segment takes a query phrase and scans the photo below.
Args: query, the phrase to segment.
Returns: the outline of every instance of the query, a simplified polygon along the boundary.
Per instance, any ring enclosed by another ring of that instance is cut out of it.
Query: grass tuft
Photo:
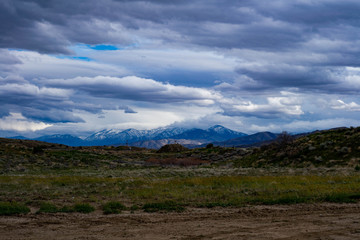
[[[40,209],[36,212],[39,213],[54,213],[59,212],[59,209],[55,205],[51,203],[45,202],[40,205]]]
[[[25,205],[21,203],[13,202],[0,202],[0,215],[5,215],[5,216],[21,214],[25,214],[30,212],[30,209]]]
[[[332,194],[325,196],[324,201],[328,202],[343,203],[354,203],[358,202],[360,198],[360,194],[353,194],[339,193],[337,194]]]
[[[79,203],[74,205],[74,210],[75,212],[84,213],[89,213],[95,211],[95,208],[89,204],[87,203]]]
[[[64,206],[58,210],[60,211],[58,212],[69,213],[74,212],[75,211],[74,207],[70,206]]]
[[[164,201],[166,202],[148,203],[143,205],[143,210],[146,212],[153,212],[164,211],[168,212],[172,211],[181,212],[185,210],[185,209],[182,205],[172,201]]]
[[[117,214],[121,213],[122,210],[126,210],[127,208],[122,203],[113,201],[111,202],[105,203],[102,208],[103,208],[103,213],[106,214]]]

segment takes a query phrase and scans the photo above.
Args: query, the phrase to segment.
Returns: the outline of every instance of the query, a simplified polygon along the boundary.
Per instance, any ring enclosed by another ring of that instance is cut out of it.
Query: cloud
[[[7,50],[0,49],[0,74],[8,74],[16,70],[16,67],[17,65],[22,63],[21,60],[14,56],[10,54],[9,53]]]
[[[345,102],[341,100],[334,101],[331,107],[333,109],[339,110],[356,111],[360,111],[360,105],[354,102],[346,103]]]
[[[28,81],[18,76],[9,76],[5,78],[0,78],[0,104],[3,106],[0,112],[0,116],[6,116],[12,112],[20,112],[27,118],[48,123],[83,122],[85,120],[78,116],[74,115],[74,111],[79,110],[90,112],[94,114],[101,113],[104,109],[123,110],[127,113],[137,113],[132,109],[126,105],[103,100],[80,95],[74,90],[65,88],[41,86],[44,83],[37,83]]]
[[[294,94],[286,92],[281,92],[283,96],[273,97],[267,97],[267,104],[256,104],[250,101],[243,101],[239,102],[235,100],[230,102],[224,101],[226,102],[222,106],[225,115],[234,116],[252,116],[260,118],[279,118],[293,116],[299,116],[305,113],[301,110],[301,99]]]
[[[147,79],[131,76],[121,78],[105,76],[98,76],[93,78],[87,77],[79,77],[71,79],[56,79],[48,80],[47,83],[50,86],[72,89],[77,89],[75,90],[85,92],[95,97],[121,99],[137,101],[154,102],[158,103],[181,102],[198,103],[207,105],[215,103],[215,100],[222,98],[217,92],[205,89],[181,86],[176,86],[169,84],[165,84],[151,79]]]
[[[198,124],[213,123],[205,117],[211,116],[230,125],[231,119],[235,122],[273,129],[279,124],[298,123],[320,123],[324,119],[335,119],[341,112],[343,119],[357,119],[359,111],[357,99],[360,89],[360,32],[359,19],[360,2],[353,0],[336,1],[332,0],[313,1],[295,0],[254,1],[186,0],[167,1],[147,0],[143,1],[113,0],[62,1],[48,0],[1,0],[0,5],[0,102],[0,117],[5,118],[11,113],[20,113],[29,121],[59,126],[86,127],[93,128],[103,123],[109,126],[131,124],[126,118],[132,118],[146,125],[146,118],[139,118],[143,111],[168,111],[167,118],[161,124],[202,121]],[[185,106],[190,111],[197,110],[214,112],[188,119],[179,117],[173,110],[184,111],[179,105]],[[122,116],[120,123],[106,111],[113,111]],[[97,122],[93,126],[89,122],[93,117]]]
[[[68,58],[64,57],[63,55],[57,56],[42,54],[31,51],[11,51],[7,50],[6,53],[10,56],[19,60],[23,64],[18,64],[17,67],[16,73],[27,79],[57,78],[57,77],[61,76],[65,78],[72,78],[78,76],[95,76],[105,73],[112,75],[125,75],[129,73],[124,67],[117,65],[109,64],[93,61],[83,61],[79,58],[68,56]]]
[[[330,39],[339,39],[343,40],[354,39],[358,27],[356,23],[359,18],[357,13],[360,7],[356,1],[321,1],[317,2],[307,1],[274,1],[270,4],[266,1],[200,1],[177,1],[170,3],[163,1],[117,1],[107,0],[101,3],[94,0],[89,0],[80,4],[69,0],[58,1],[13,0],[3,0],[0,6],[0,11],[2,18],[0,29],[5,37],[0,39],[0,47],[28,49],[40,52],[69,54],[71,52],[68,47],[74,43],[97,44],[111,44],[127,45],[141,42],[157,41],[167,44],[194,45],[207,47],[224,48],[253,49],[277,52],[301,47],[305,43],[317,36],[321,35]],[[22,40],[22,36],[27,36],[26,41]]]
[[[279,133],[283,131],[287,131],[293,133],[298,133],[311,132],[317,130],[322,130],[340,127],[360,126],[360,121],[356,119],[342,118],[330,118],[332,119],[310,120],[309,121],[303,120],[297,120],[291,121],[287,123],[279,123],[275,124],[275,123],[259,125],[250,123],[247,127],[247,132],[257,132],[268,131],[275,132]]]
[[[10,115],[2,118],[0,118],[0,130],[11,131],[18,131],[22,132],[29,131],[35,131],[42,130],[44,129],[53,126],[50,124],[46,124],[42,122],[38,122],[30,121],[24,117],[21,113],[10,113]]]
[[[214,72],[233,72],[236,66],[236,58],[225,57],[220,53],[208,51],[197,51],[186,49],[148,49],[130,48],[109,52],[98,51],[89,53],[89,56],[105,62],[118,64],[122,66],[126,66],[139,72],[159,72],[179,70],[201,72],[199,71]]]

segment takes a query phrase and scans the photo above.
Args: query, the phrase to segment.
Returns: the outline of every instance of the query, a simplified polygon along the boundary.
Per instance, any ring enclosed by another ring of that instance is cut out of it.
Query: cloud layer
[[[30,131],[43,129],[47,131],[72,128],[73,133],[81,126],[84,131],[115,126],[127,127],[136,122],[140,127],[159,126],[168,124],[191,125],[201,120],[204,125],[213,123],[213,119],[228,126],[242,131],[269,128],[299,131],[317,127],[323,122],[335,124],[340,115],[339,124],[360,124],[359,118],[360,68],[360,2],[352,0],[337,1],[331,0],[312,1],[296,0],[255,1],[185,0],[167,1],[89,0],[85,1],[27,0],[1,0],[0,5],[0,101],[2,106],[0,113],[2,130],[19,130],[17,124],[7,125],[12,118],[20,127],[25,120],[43,127],[26,129]],[[163,112],[166,121],[146,123],[141,111]],[[121,120],[116,119],[114,111],[121,115]],[[181,117],[181,111],[188,111],[185,117]]]

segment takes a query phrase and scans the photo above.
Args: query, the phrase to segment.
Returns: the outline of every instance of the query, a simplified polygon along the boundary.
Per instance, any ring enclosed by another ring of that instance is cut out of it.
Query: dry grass
[[[60,206],[79,203],[89,203],[99,207],[106,202],[119,201],[129,207],[133,205],[141,206],[148,203],[172,202],[182,206],[204,207],[223,206],[242,206],[248,204],[285,204],[315,202],[357,202],[360,198],[360,179],[359,175],[347,176],[308,176],[222,176],[200,177],[185,177],[177,176],[165,178],[129,177],[124,178],[77,176],[48,176],[44,177],[34,176],[0,176],[0,186],[1,190],[0,201],[22,201],[31,206],[38,206],[43,202],[48,202]]]

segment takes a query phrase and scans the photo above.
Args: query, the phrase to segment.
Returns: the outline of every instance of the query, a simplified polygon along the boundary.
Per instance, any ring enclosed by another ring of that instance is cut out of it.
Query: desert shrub
[[[132,205],[130,208],[130,209],[132,212],[140,209],[141,208],[137,205]]]
[[[209,161],[202,160],[197,158],[188,157],[186,158],[164,158],[166,159],[153,158],[147,159],[146,162],[154,164],[165,165],[169,165],[186,166],[190,166],[199,165],[207,163],[209,163]]]
[[[285,131],[283,131],[277,138],[276,140],[280,146],[280,147],[284,147],[292,143],[293,143],[294,139],[294,137]]]
[[[214,147],[214,144],[212,143],[210,143],[205,146],[207,147],[205,148],[210,149]]]
[[[189,149],[185,147],[180,144],[176,144],[178,143],[174,144],[168,144],[161,147],[157,152],[158,153],[173,153],[186,151]]]
[[[73,206],[64,206],[58,210],[60,211],[58,212],[69,213],[76,211],[75,210]]]
[[[328,202],[345,203],[354,203],[358,202],[360,198],[360,194],[342,193],[332,193],[334,194],[330,194],[324,197],[324,201]]]
[[[43,148],[44,150],[44,146],[36,146],[34,147],[33,148],[32,153],[35,154],[42,154],[44,152]]]
[[[172,211],[181,212],[185,210],[185,209],[182,205],[177,203],[173,201],[167,201],[163,202],[153,203],[148,203],[143,205],[143,210],[146,212],[150,212],[165,211],[167,212]]]
[[[54,213],[59,212],[59,209],[55,205],[51,203],[45,202],[40,205],[40,209],[36,212],[39,213]]]
[[[111,202],[105,203],[102,208],[103,208],[103,213],[106,214],[116,214],[121,213],[122,210],[126,210],[127,208],[122,203],[113,201]]]
[[[30,209],[25,205],[20,203],[14,202],[0,202],[0,215],[12,215],[21,214],[25,214],[30,212]]]
[[[74,210],[75,212],[84,213],[89,213],[94,211],[95,209],[94,207],[87,203],[79,203],[74,205]]]
[[[202,203],[197,205],[197,207],[206,208],[222,207],[229,207],[235,205],[233,206],[237,206],[235,204],[223,202],[208,202],[206,203]]]

